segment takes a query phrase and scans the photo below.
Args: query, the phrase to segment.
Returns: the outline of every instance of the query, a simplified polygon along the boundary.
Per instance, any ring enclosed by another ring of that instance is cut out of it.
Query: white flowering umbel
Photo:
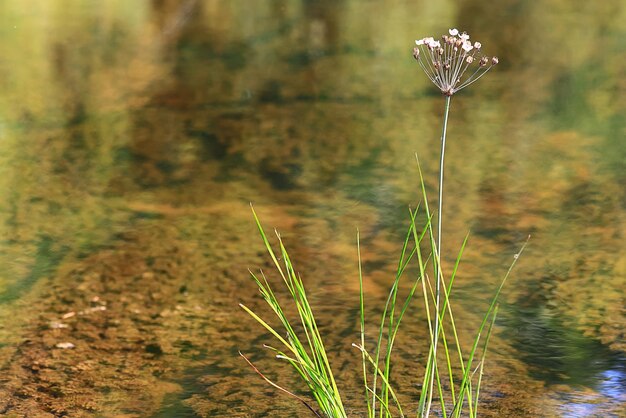
[[[417,46],[413,49],[413,55],[429,78],[441,91],[445,96],[450,96],[478,80],[494,66],[499,62],[497,57],[487,57],[482,54],[480,42],[471,42],[469,36],[466,32],[461,33],[456,29],[449,29],[449,35],[443,35],[440,41],[430,37],[423,38],[415,41]]]

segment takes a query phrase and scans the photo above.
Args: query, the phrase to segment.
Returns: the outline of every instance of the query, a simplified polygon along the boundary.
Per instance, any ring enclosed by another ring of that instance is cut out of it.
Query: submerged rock
[[[71,349],[75,348],[75,345],[73,343],[69,342],[63,342],[55,344],[55,347],[61,349]]]

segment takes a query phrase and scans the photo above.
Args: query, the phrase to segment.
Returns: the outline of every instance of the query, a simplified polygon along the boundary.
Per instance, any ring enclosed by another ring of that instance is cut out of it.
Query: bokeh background
[[[9,416],[251,416],[306,416],[305,408],[266,385],[237,354],[241,349],[271,378],[304,395],[304,386],[261,345],[274,341],[237,306],[240,301],[270,317],[246,269],[271,268],[248,207],[251,201],[268,229],[279,228],[309,291],[351,415],[363,415],[359,353],[349,345],[358,340],[358,283],[355,234],[361,232],[369,326],[372,333],[391,282],[409,217],[407,210],[421,198],[414,155],[419,154],[431,196],[435,196],[443,99],[410,56],[416,38],[441,35],[453,26],[466,31],[501,62],[485,77],[453,98],[447,151],[444,214],[444,260],[450,266],[465,235],[471,233],[454,292],[463,341],[469,342],[496,286],[528,235],[530,242],[505,289],[487,362],[481,409],[486,417],[620,417],[626,401],[626,154],[624,114],[626,107],[626,3],[617,0],[387,1],[347,0],[161,0],[143,1],[23,0],[0,2],[0,366],[0,412]],[[414,402],[426,345],[426,326],[417,301],[399,334],[395,381],[408,405]]]

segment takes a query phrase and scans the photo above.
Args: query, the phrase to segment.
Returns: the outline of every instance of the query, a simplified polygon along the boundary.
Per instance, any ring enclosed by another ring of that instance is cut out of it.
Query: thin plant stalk
[[[416,235],[415,226],[415,218],[417,215],[417,209],[411,216],[411,223],[407,232],[401,253],[395,280],[394,281],[385,305],[382,315],[374,357],[374,364],[378,366],[380,358],[383,336],[386,323],[389,317],[389,330],[393,328],[393,314],[395,309],[396,297],[400,278],[416,251],[419,256],[419,247],[417,247],[406,256],[407,249],[412,233]],[[388,331],[387,348],[384,358],[385,366],[389,364],[387,360],[391,357],[392,339],[391,332],[392,331]],[[388,400],[386,383],[383,381],[381,385],[381,398]],[[375,394],[377,386],[377,381],[378,373],[374,373],[372,387]],[[376,410],[376,401],[377,397],[372,395],[372,409],[375,416]],[[389,371],[389,367],[385,367],[385,372],[388,377]],[[428,225],[431,225],[429,220]]]
[[[474,405],[474,412],[471,416],[474,418],[478,417],[478,405],[479,399],[480,387],[482,380],[484,368],[485,359],[489,342],[495,323],[498,311],[498,306],[497,304],[492,314],[492,318],[487,335],[485,339],[482,356],[480,363],[479,375],[476,389]]]
[[[482,321],[472,346],[460,386],[459,393],[463,393],[470,384],[471,375],[470,374],[472,364],[481,335],[487,323],[488,318],[493,314],[497,307],[497,302],[500,294],[506,282],[519,258],[528,244],[529,236],[519,251],[514,257],[514,259],[492,298],[491,303]],[[454,417],[460,417],[463,403],[462,401],[456,404],[454,412],[453,410]]]
[[[274,387],[299,401],[311,411],[316,417],[322,418],[316,410],[304,399],[298,396],[286,389],[273,382],[262,373],[259,370],[243,353],[239,352],[240,356],[245,360],[258,375],[269,384]]]
[[[447,125],[450,107],[451,96],[445,96],[445,107],[442,132],[441,143],[438,190],[439,194],[438,204],[437,227],[438,231],[437,236],[437,243],[436,254],[439,255],[439,260],[434,263],[435,268],[436,286],[436,296],[435,309],[436,311],[434,333],[435,337],[433,344],[433,357],[436,363],[437,348],[439,333],[439,325],[440,291],[442,275],[440,260],[442,252],[441,241],[442,241],[443,195],[444,169],[445,148],[447,129]],[[431,378],[430,385],[431,385],[429,399],[429,404],[432,397],[432,391],[434,382]]]
[[[361,347],[365,347],[365,326],[364,303],[363,280],[361,255],[360,246],[360,234],[357,229],[357,250],[358,260],[359,282],[360,316],[360,327]],[[367,372],[366,352],[362,349],[362,356],[363,376],[365,392],[365,396],[368,410],[368,417],[373,417],[374,413],[368,391],[371,391],[368,385]],[[375,390],[372,395],[376,395]]]

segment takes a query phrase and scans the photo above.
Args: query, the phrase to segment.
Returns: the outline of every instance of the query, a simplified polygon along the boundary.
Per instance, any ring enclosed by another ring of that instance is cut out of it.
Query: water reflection
[[[617,414],[624,399],[624,216],[623,78],[624,60],[620,59],[624,5],[614,0],[599,5],[560,1],[440,4],[393,1],[160,1],[138,3],[112,2],[95,6],[87,1],[71,9],[58,2],[44,2],[12,3],[1,4],[0,46],[5,53],[0,65],[2,123],[0,152],[0,250],[1,356],[5,370],[2,410],[16,413],[98,411],[104,414],[156,413],[175,415],[299,414],[298,406],[285,399],[267,408],[265,384],[254,379],[236,355],[241,348],[268,371],[275,366],[259,348],[268,339],[235,306],[241,299],[260,304],[245,268],[268,266],[247,211],[252,200],[268,226],[279,226],[305,279],[331,347],[348,347],[355,338],[356,284],[354,230],[361,228],[367,287],[373,318],[389,282],[406,220],[405,208],[418,202],[412,155],[419,152],[431,190],[435,179],[441,98],[431,89],[410,58],[411,39],[447,29],[440,21],[468,30],[502,59],[500,69],[453,102],[448,161],[446,248],[458,246],[468,229],[472,231],[458,290],[466,338],[503,270],[528,233],[534,237],[506,294],[485,392],[486,416],[540,416],[547,409],[569,416]],[[414,351],[422,347],[423,326],[416,320],[399,340],[398,383],[411,394]],[[334,356],[351,405],[358,405],[361,389],[353,385],[356,354],[339,348]],[[67,329],[50,329],[49,324],[70,312],[85,312],[100,300],[107,302],[106,314],[69,317]],[[63,340],[75,341],[78,350],[58,352],[51,347]],[[113,372],[117,366],[129,372],[119,379]],[[296,384],[289,374],[281,378],[286,385]],[[96,383],[93,391],[79,379]],[[107,363],[95,362],[106,352]],[[50,377],[40,380],[42,367]]]
[[[561,401],[563,404],[560,409],[562,416],[570,418],[597,416],[618,417],[619,411],[615,413],[608,413],[603,405],[605,398],[619,405],[623,405],[626,400],[626,374],[623,368],[607,370],[599,374],[595,380],[599,383],[595,387],[598,393],[582,391],[578,392],[576,396],[566,395],[562,395]],[[624,363],[624,359],[622,359],[622,367]]]

